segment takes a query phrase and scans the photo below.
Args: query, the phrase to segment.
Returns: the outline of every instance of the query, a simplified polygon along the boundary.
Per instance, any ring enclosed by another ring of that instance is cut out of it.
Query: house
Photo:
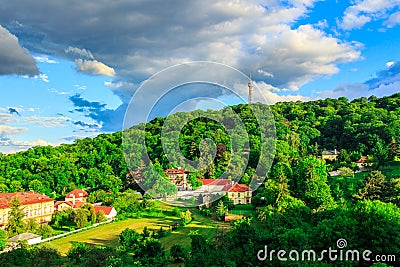
[[[96,214],[101,210],[103,211],[107,220],[111,220],[115,218],[117,214],[117,212],[114,207],[104,206],[98,205],[94,205],[86,202],[88,195],[84,190],[80,189],[75,189],[67,194],[64,201],[59,201],[55,202],[54,206],[56,212],[60,212],[65,210],[69,208],[76,209],[80,208],[85,204],[89,204],[93,206]]]
[[[235,205],[240,204],[250,204],[252,196],[252,189],[248,186],[246,184],[242,184],[236,183],[228,179],[199,179],[203,184],[199,189],[203,194],[203,200],[204,204],[208,204],[212,200],[212,195],[219,194],[223,195],[227,194],[228,197]]]
[[[339,155],[339,151],[336,149],[332,150],[329,150],[331,151],[326,150],[322,152],[322,159],[332,161],[336,161]]]
[[[20,234],[8,239],[8,242],[11,243],[18,243],[24,241],[26,241],[28,245],[31,245],[40,243],[42,239],[42,237],[38,235],[31,233],[22,233]]]
[[[249,204],[251,203],[252,195],[252,190],[248,185],[235,183],[231,188],[227,191],[228,197],[235,205],[240,204]]]
[[[167,175],[171,183],[175,184],[178,188],[178,190],[186,190],[188,187],[187,178],[187,174],[183,169],[179,168],[175,169],[176,168],[171,168],[164,171]]]
[[[88,193],[82,189],[74,189],[66,195],[65,200],[66,201],[78,201],[85,202],[87,201]]]
[[[195,191],[201,191],[201,192],[213,194],[225,192],[233,185],[232,181],[228,179],[198,179],[198,181],[202,182],[202,186],[198,189]]]
[[[17,198],[21,204],[21,208],[25,215],[23,220],[33,219],[40,223],[50,222],[52,218],[52,214],[54,213],[54,201],[49,197],[45,195],[37,193],[33,191],[27,192],[3,193],[0,193],[0,228],[5,228],[8,222],[8,218],[10,210],[9,204],[13,198]]]
[[[369,161],[368,160],[366,156],[361,156],[359,160],[356,161],[356,164],[359,169],[359,171],[368,171],[369,168],[367,167],[372,167],[373,163]]]
[[[56,201],[54,204],[55,212],[63,211],[69,208],[75,209],[80,207],[85,204],[85,202],[79,201]]]
[[[64,211],[65,210],[69,208],[70,208],[74,209],[79,208],[86,203],[88,195],[88,193],[82,189],[75,189],[65,195],[64,201],[56,201],[54,205],[55,211],[56,212]]]
[[[95,213],[98,214],[98,213],[101,209],[104,213],[107,220],[111,220],[115,218],[117,214],[117,212],[114,207],[104,206],[94,206]]]

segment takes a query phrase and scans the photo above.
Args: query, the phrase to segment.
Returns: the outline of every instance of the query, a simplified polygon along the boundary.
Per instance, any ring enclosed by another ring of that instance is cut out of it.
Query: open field
[[[118,236],[124,229],[128,228],[135,229],[140,233],[146,226],[150,231],[159,229],[162,227],[167,230],[172,223],[179,222],[179,218],[175,216],[164,215],[163,216],[161,210],[158,217],[146,215],[141,218],[124,220],[111,223],[77,233],[58,239],[49,242],[45,244],[58,250],[64,255],[66,254],[72,245],[72,242],[81,242],[92,245],[105,245],[115,247],[118,245]],[[168,251],[172,246],[174,244],[179,244],[185,246],[190,246],[190,240],[189,233],[194,230],[208,238],[212,238],[216,232],[215,228],[226,228],[230,225],[221,222],[217,222],[207,218],[194,214],[194,220],[186,226],[179,226],[178,229],[168,234],[159,240]],[[170,209],[170,206],[159,205],[158,208]]]
[[[138,219],[129,219],[121,221],[111,223],[87,230],[58,239],[45,243],[49,246],[58,249],[62,254],[66,254],[66,253],[72,245],[72,242],[82,242],[87,244],[96,245],[106,245],[114,247],[118,245],[118,236],[124,229],[129,228],[135,229],[141,232],[143,228],[147,226],[149,230],[158,229],[162,226],[167,229],[169,225],[177,220],[166,218],[157,218],[145,217]]]
[[[190,246],[191,238],[190,240],[189,233],[192,231],[196,231],[200,234],[204,235],[206,239],[210,239],[214,237],[217,232],[216,228],[217,229],[226,229],[230,227],[228,223],[213,221],[209,219],[195,215],[195,219],[189,224],[183,227],[181,225],[177,230],[170,233],[165,237],[161,238],[160,240],[163,245],[165,249],[169,250],[174,244],[178,244],[186,247]]]

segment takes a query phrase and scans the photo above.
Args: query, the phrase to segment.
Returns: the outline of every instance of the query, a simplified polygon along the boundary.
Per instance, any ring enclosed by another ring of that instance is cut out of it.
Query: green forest
[[[193,233],[190,251],[181,250],[178,258],[187,266],[299,266],[297,262],[279,262],[275,255],[271,262],[257,260],[257,252],[267,246],[273,250],[310,250],[321,251],[330,247],[337,249],[337,240],[345,239],[347,243],[346,250],[372,251],[371,259],[378,255],[400,255],[400,149],[397,144],[400,140],[400,93],[388,97],[378,98],[373,96],[360,98],[350,101],[345,97],[305,102],[283,102],[268,106],[256,103],[253,108],[261,112],[270,109],[275,123],[276,142],[274,159],[262,156],[260,152],[262,138],[270,138],[268,131],[260,132],[260,125],[248,105],[238,105],[230,107],[241,119],[248,135],[248,150],[249,160],[240,182],[249,184],[259,162],[272,162],[271,167],[263,183],[253,194],[254,217],[237,220],[230,231],[219,231],[217,237],[212,240],[207,240],[199,234]],[[246,141],[239,137],[235,139],[239,144],[231,143],[228,132],[215,120],[211,120],[207,114],[212,113],[229,124],[231,114],[224,109],[217,111],[198,111],[174,114],[167,118],[155,118],[145,125],[146,147],[132,145],[125,152],[128,156],[128,164],[123,153],[122,139],[123,133],[102,134],[94,138],[87,138],[55,147],[35,147],[23,152],[9,155],[0,155],[0,192],[12,192],[30,190],[46,194],[56,199],[75,188],[84,188],[93,195],[100,191],[115,194],[131,189],[140,190],[127,166],[150,177],[156,176],[141,155],[147,153],[154,169],[161,175],[166,168],[179,167],[179,159],[171,160],[164,154],[162,143],[162,129],[166,119],[172,120],[176,126],[188,120],[179,133],[179,148],[187,159],[196,160],[201,156],[201,139],[211,138],[217,146],[215,158],[207,168],[189,175],[189,182],[194,186],[197,178],[217,178],[229,167],[231,173],[239,172],[244,163],[239,158],[231,157],[233,146],[246,147]],[[157,242],[144,243],[145,250],[141,250],[134,244],[126,245],[120,240],[126,251],[108,251],[113,259],[130,251],[152,255],[151,248],[160,259],[151,259],[151,266],[166,266],[165,255]],[[327,162],[320,158],[323,151],[335,149],[340,151],[337,161]],[[134,126],[125,133],[133,143],[143,128]],[[366,157],[367,172],[358,172],[359,167],[354,163],[362,156]],[[337,266],[326,258],[321,261],[307,266]],[[359,266],[357,261],[340,262],[340,266]],[[267,112],[263,122],[272,129],[271,117]],[[125,266],[121,256],[112,266]],[[334,170],[339,172],[339,176],[331,176],[327,173]],[[139,240],[139,233],[129,233]]]

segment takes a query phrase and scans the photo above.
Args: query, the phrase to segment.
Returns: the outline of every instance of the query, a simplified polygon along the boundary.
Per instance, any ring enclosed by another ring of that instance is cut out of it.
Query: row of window
[[[35,216],[42,215],[42,210],[40,209],[36,209],[34,210],[26,210],[25,213],[25,217],[30,217]],[[44,207],[43,212],[43,216],[44,214],[53,213],[53,208],[51,207]]]
[[[250,196],[250,194],[251,193],[247,192],[243,195],[248,196]],[[237,193],[237,197],[240,197],[241,195],[241,193]],[[231,193],[231,196],[234,197],[235,197],[235,193]]]

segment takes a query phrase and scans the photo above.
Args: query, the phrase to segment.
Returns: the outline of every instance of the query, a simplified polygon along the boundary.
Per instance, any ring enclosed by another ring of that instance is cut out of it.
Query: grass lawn
[[[250,216],[255,215],[255,212],[252,210],[244,210],[232,209],[234,210],[229,210],[229,214],[232,214],[244,216]]]
[[[241,205],[236,205],[233,209],[229,210],[229,214],[232,214],[244,216],[250,216],[255,215],[255,213],[254,208],[252,204],[245,204]]]
[[[165,237],[161,238],[160,241],[165,249],[169,250],[174,244],[178,244],[186,247],[190,247],[191,240],[189,236],[190,231],[196,231],[200,234],[204,235],[205,238],[209,240],[214,237],[216,233],[216,229],[227,229],[231,226],[227,223],[219,222],[203,217],[198,216],[200,215],[196,215],[195,219],[190,223],[184,227],[180,226],[177,230],[170,233]]]
[[[124,229],[128,228],[135,229],[139,232],[141,232],[145,226],[150,230],[157,230],[161,227],[167,230],[172,223],[179,222],[179,218],[177,216],[169,215],[165,215],[166,211],[175,208],[162,203],[157,203],[158,211],[153,213],[159,216],[148,216],[153,214],[150,211],[149,215],[145,215],[141,218],[118,221],[103,225],[58,239],[57,239],[44,244],[50,247],[55,248],[65,255],[72,245],[72,242],[82,242],[91,245],[105,245],[115,247],[118,245],[118,236]],[[194,220],[186,226],[179,226],[178,229],[168,234],[159,240],[168,251],[174,244],[179,244],[185,246],[190,246],[191,241],[189,236],[190,230],[197,230],[199,234],[203,234],[208,239],[213,237],[216,233],[215,228],[226,228],[230,225],[224,223],[215,221],[197,214],[194,214]]]
[[[49,242],[45,244],[51,247],[55,248],[65,255],[68,251],[71,246],[72,246],[72,242],[82,242],[87,244],[96,245],[106,245],[114,247],[118,245],[118,236],[124,229],[128,228],[137,229],[140,233],[146,225],[149,230],[158,229],[162,226],[166,229],[170,226],[169,225],[178,220],[174,218],[144,217],[137,219],[129,219],[122,221],[115,222],[103,225],[87,230],[80,232],[58,239]]]

